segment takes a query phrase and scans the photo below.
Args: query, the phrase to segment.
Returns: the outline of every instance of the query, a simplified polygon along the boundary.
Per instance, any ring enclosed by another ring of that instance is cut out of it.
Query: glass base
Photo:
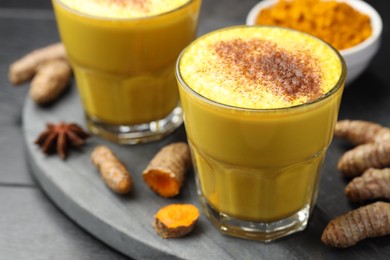
[[[178,106],[165,118],[147,123],[145,123],[134,125],[113,125],[105,123],[98,119],[88,115],[86,115],[87,121],[87,125],[89,129],[92,133],[119,144],[131,144],[144,143],[158,140],[171,133],[182,124],[183,120],[182,112],[182,108]]]
[[[222,233],[228,235],[237,237],[265,242],[269,242],[277,239],[305,229],[309,218],[310,210],[310,205],[305,206],[304,208],[291,216],[279,221],[271,222],[254,222],[237,219],[226,214],[216,210],[207,202],[205,198],[200,197],[203,208],[206,215],[211,221],[214,226]]]

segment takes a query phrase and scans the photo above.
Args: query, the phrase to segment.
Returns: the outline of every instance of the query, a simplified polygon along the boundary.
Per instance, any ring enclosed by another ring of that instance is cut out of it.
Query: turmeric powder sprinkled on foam
[[[367,39],[372,34],[372,30],[370,22],[370,18],[366,15],[356,10],[346,3],[333,1],[309,0],[280,0],[273,6],[265,9],[261,11],[256,20],[256,24],[263,25],[275,25],[294,29],[308,33],[318,37],[327,42],[339,50],[347,49],[360,43]]]
[[[316,100],[333,88],[338,81],[342,68],[336,52],[325,43],[310,35],[293,30],[266,26],[244,27],[237,27],[224,29],[212,34],[204,35],[201,39],[194,42],[184,53],[180,61],[181,70],[180,72],[183,79],[192,89],[202,96],[219,103],[242,108],[263,109],[285,108],[302,104]]]
[[[257,39],[253,39],[246,41],[239,39],[235,39],[230,41],[224,41],[216,42],[213,47],[222,62],[223,67],[230,66],[230,76],[234,78],[238,78],[242,76],[255,83],[260,80],[279,96],[291,101],[301,96],[305,96],[309,100],[313,100],[324,94],[319,87],[321,78],[321,74],[314,64],[312,64],[315,59],[314,57],[310,57],[303,52],[299,53],[299,55],[288,52],[279,47],[273,42]],[[251,92],[252,88],[241,88],[241,91]]]

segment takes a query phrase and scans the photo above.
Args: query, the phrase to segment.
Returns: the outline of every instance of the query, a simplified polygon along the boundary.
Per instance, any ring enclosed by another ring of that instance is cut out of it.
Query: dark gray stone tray
[[[156,235],[152,227],[153,216],[160,207],[172,203],[193,203],[199,207],[195,186],[193,171],[189,172],[181,194],[173,199],[165,199],[158,196],[147,187],[141,177],[141,173],[156,152],[165,145],[172,142],[187,140],[183,126],[162,141],[131,146],[120,146],[95,137],[88,139],[87,144],[79,151],[71,151],[70,155],[64,162],[56,156],[47,156],[42,154],[33,142],[38,135],[45,127],[46,122],[76,122],[85,127],[84,117],[76,88],[74,86],[56,103],[49,107],[37,107],[28,97],[25,104],[23,115],[24,132],[27,154],[35,179],[50,198],[66,215],[97,238],[126,255],[138,259],[172,258],[187,259],[311,259],[332,259],[350,257],[354,259],[366,259],[374,253],[379,259],[384,258],[389,251],[387,246],[389,238],[376,239],[363,242],[351,249],[337,250],[325,247],[320,241],[321,233],[330,218],[350,209],[342,190],[344,184],[335,168],[336,161],[343,149],[331,149],[324,168],[328,173],[322,182],[317,206],[306,230],[269,244],[223,236],[214,228],[204,215],[200,217],[197,227],[189,236],[179,239],[164,239]],[[90,153],[95,146],[101,144],[109,146],[127,166],[133,177],[134,185],[132,192],[124,196],[114,194],[105,185],[90,160]],[[387,247],[387,250],[377,251],[382,246]]]

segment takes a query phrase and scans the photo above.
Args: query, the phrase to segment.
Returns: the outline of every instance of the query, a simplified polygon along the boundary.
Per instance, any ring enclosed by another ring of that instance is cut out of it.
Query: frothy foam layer
[[[181,7],[192,0],[58,0],[68,7],[77,11],[83,13],[90,15],[101,17],[112,18],[138,18],[156,15],[168,12]]]
[[[186,49],[180,61],[180,74],[185,83],[196,92],[209,99],[223,104],[245,108],[267,109],[288,107],[305,103],[315,100],[322,96],[335,86],[340,77],[342,68],[340,60],[334,50],[321,41],[308,35],[291,30],[271,27],[237,27],[218,31],[204,36],[197,40]]]

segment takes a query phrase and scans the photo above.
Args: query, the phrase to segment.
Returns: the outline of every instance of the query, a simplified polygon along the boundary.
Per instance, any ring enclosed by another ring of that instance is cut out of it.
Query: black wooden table
[[[12,87],[7,78],[8,65],[13,61],[29,51],[59,40],[50,0],[0,0],[0,259],[128,259],[90,235],[63,214],[42,191],[31,176],[31,170],[26,160],[22,129],[22,111],[28,91],[28,84],[18,87]],[[317,252],[314,247],[302,244],[310,234],[320,234],[325,224],[333,217],[353,207],[342,194],[345,183],[335,168],[338,158],[345,148],[340,141],[334,140],[328,154],[321,182],[318,204],[307,232],[301,235],[303,239],[289,240],[284,249],[282,242],[280,251],[270,252],[269,259],[286,259],[290,248],[294,245],[294,257],[299,259],[298,250],[311,250],[310,254],[306,251],[303,255],[311,255],[310,259],[342,259],[352,255],[356,260],[364,251],[365,259],[390,259],[390,237],[373,239],[348,250],[334,250]],[[390,42],[390,2],[381,0],[369,0],[382,16],[384,27],[381,49],[366,72],[345,90],[340,113],[340,118],[364,119],[378,122],[390,127],[390,76],[389,72]],[[257,0],[227,1],[204,0],[202,10],[199,35],[218,28],[244,23],[246,14]]]

